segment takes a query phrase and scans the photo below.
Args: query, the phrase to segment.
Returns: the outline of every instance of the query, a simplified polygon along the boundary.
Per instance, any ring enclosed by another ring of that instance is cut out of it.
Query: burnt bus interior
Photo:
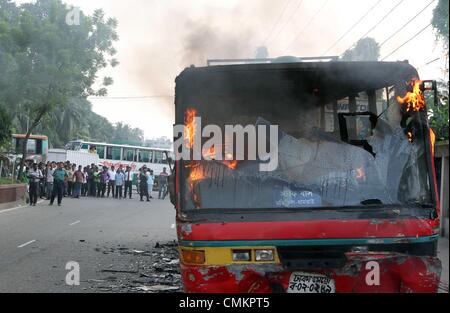
[[[216,124],[224,129],[225,125],[278,125],[278,167],[274,172],[261,173],[258,168],[259,161],[239,161],[235,167],[231,168],[218,161],[185,161],[181,167],[181,208],[186,211],[202,209],[282,209],[333,208],[372,205],[400,205],[435,206],[429,154],[429,139],[425,112],[405,112],[396,100],[396,96],[404,96],[408,87],[407,82],[418,76],[417,71],[405,62],[324,62],[304,63],[236,65],[186,69],[176,80],[176,124],[184,124],[187,110],[194,108],[202,119],[202,125]],[[223,138],[225,145],[231,138]]]

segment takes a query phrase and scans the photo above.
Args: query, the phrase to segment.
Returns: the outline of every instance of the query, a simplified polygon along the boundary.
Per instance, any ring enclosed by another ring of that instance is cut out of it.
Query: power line
[[[279,36],[284,28],[290,23],[292,19],[296,14],[297,12],[300,8],[303,2],[303,0],[301,0],[298,4],[296,8],[292,11],[292,13],[289,17],[288,19],[279,30],[275,37],[273,38],[275,39]]]
[[[413,17],[409,20],[401,27],[395,32],[380,44],[380,48],[388,41],[391,39],[399,32],[412,22],[417,17],[425,11],[435,0],[433,0],[430,2],[422,9]]]
[[[268,35],[264,41],[262,45],[263,46],[265,46],[270,37],[277,27],[280,22],[282,17],[283,17],[285,12],[289,5],[292,0],[286,0],[282,9],[277,19]]]
[[[364,38],[381,24],[400,4],[404,2],[404,0],[401,0],[385,15],[371,28],[354,43],[350,48],[346,49],[347,50],[348,50],[356,46],[357,42]]]
[[[382,59],[383,62],[386,58],[387,58],[393,54],[405,45],[415,38],[421,33],[426,30],[426,29],[432,25],[430,22],[428,25],[423,28],[413,36],[410,38],[405,42],[398,47]]]
[[[302,29],[294,38],[286,48],[283,53],[287,51],[292,45],[293,43],[297,41],[297,40],[300,36],[310,25],[320,13],[329,1],[330,0],[325,0],[321,7],[320,8],[310,19],[305,25]]]
[[[418,67],[417,70],[418,70],[431,64],[441,59],[441,57],[437,57],[439,58],[436,58]]]
[[[326,54],[333,48],[349,33],[372,11],[375,7],[377,7],[382,0],[378,0],[361,18],[344,33],[339,39],[330,46],[327,50],[322,53],[322,56]]]
[[[88,97],[88,100],[113,100],[120,99],[118,100],[133,99],[146,99],[165,98],[173,98],[173,96],[169,95],[154,95],[152,96],[130,96],[112,97],[107,97],[109,96],[101,97]]]

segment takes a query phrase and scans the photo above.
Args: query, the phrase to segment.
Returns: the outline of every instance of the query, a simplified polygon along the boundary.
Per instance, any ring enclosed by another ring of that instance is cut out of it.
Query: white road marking
[[[171,229],[174,229],[175,228],[175,224],[172,224],[171,227]]]
[[[69,226],[73,226],[81,222],[80,220],[74,222],[70,224],[69,225]]]
[[[26,246],[35,242],[36,242],[36,240],[32,240],[19,246],[18,247],[18,248],[22,248]]]
[[[21,205],[10,209],[0,210],[0,214],[3,213],[4,213],[17,210],[23,208],[28,208],[32,207],[28,204],[24,205]],[[45,201],[46,200],[41,200],[36,203],[39,204]]]

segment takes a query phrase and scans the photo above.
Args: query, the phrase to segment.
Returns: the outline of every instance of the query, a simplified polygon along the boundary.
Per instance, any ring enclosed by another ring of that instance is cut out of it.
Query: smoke
[[[187,28],[191,30],[183,39],[183,56],[181,63],[185,65],[192,64],[197,66],[206,64],[207,59],[242,58],[250,58],[254,57],[254,52],[252,51],[251,40],[254,36],[254,29],[245,29],[238,32],[228,31],[212,25],[212,21],[208,22],[198,23],[194,21],[187,21]]]

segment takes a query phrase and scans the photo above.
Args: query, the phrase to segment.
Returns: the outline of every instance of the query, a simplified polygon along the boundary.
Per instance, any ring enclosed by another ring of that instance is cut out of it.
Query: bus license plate
[[[295,272],[291,274],[287,292],[290,293],[335,293],[335,284],[334,280],[324,275],[305,273]]]

